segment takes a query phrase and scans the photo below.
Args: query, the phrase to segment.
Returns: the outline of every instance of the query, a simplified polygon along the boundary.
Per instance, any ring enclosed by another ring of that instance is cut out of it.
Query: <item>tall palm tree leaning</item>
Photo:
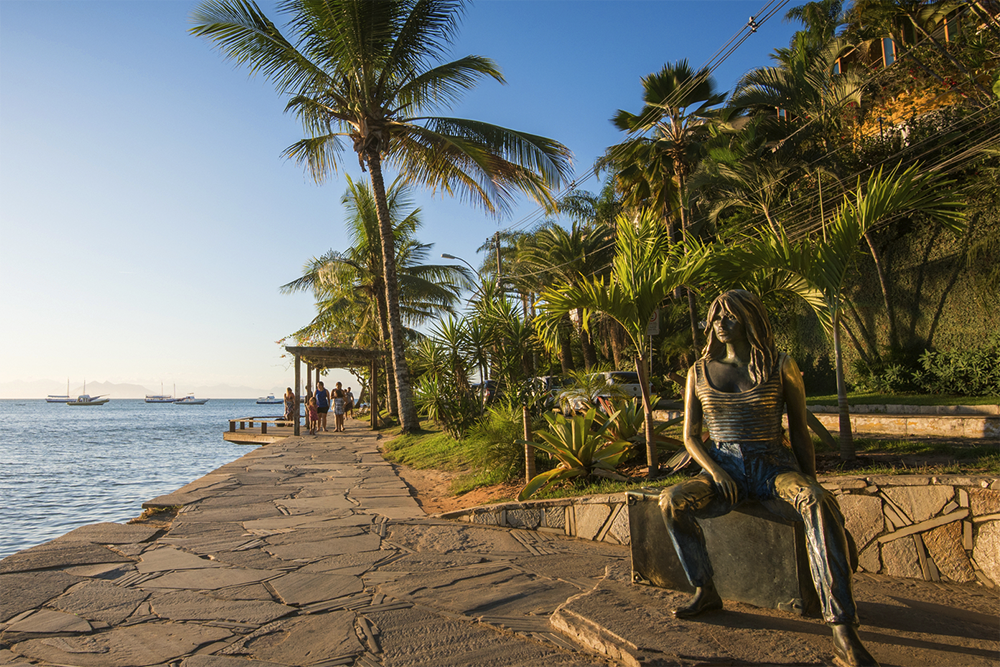
[[[370,175],[379,217],[392,358],[402,431],[408,432],[419,427],[404,350],[393,245],[382,170],[383,159],[393,165],[408,182],[453,194],[482,206],[487,212],[498,215],[509,211],[519,191],[550,207],[553,203],[550,191],[570,174],[570,151],[552,140],[472,120],[421,115],[433,107],[449,107],[484,77],[504,82],[501,72],[490,59],[470,55],[451,62],[439,62],[456,35],[464,7],[462,0],[281,0],[277,10],[288,16],[292,40],[287,39],[252,0],[206,0],[194,11],[192,34],[209,39],[225,56],[272,81],[280,94],[292,97],[285,108],[300,119],[308,136],[285,150],[285,155],[306,166],[317,183],[336,173],[346,141]]]
[[[317,314],[313,321],[293,334],[296,338],[326,341],[332,336],[356,347],[384,347],[390,340],[379,227],[375,198],[370,185],[358,183],[347,177],[348,187],[341,200],[346,210],[347,238],[352,245],[343,251],[332,250],[306,263],[302,276],[280,288],[282,292],[312,291],[317,301]],[[462,289],[470,289],[473,283],[467,270],[461,266],[426,264],[431,245],[417,242],[416,233],[421,225],[420,212],[409,197],[410,189],[397,180],[389,186],[386,197],[393,232],[401,315],[405,325],[413,326],[454,311]],[[391,414],[398,415],[393,374],[386,368],[387,403]],[[420,335],[415,330],[403,329],[409,340]]]
[[[709,259],[710,246],[671,244],[662,229],[658,213],[648,211],[634,221],[623,215],[618,219],[614,258],[609,275],[587,277],[575,283],[549,287],[540,295],[539,334],[544,340],[551,340],[558,336],[558,327],[563,315],[577,308],[582,309],[583,326],[588,327],[594,313],[602,313],[615,320],[623,327],[636,351],[635,363],[640,382],[645,419],[647,473],[651,478],[657,474],[659,466],[652,421],[652,408],[647,364],[650,357],[650,343],[646,332],[651,318],[664,299],[677,287],[693,284],[700,279]]]

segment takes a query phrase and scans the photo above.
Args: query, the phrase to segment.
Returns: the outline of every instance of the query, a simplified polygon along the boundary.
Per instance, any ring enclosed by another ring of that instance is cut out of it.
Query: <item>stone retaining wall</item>
[[[837,495],[847,525],[858,546],[860,568],[867,572],[932,581],[978,582],[992,589],[1000,582],[1000,480],[992,477],[895,475],[858,477],[820,477],[820,483]],[[630,542],[628,512],[624,493],[571,498],[498,504],[445,513],[440,517],[479,524],[518,528],[626,545]]]

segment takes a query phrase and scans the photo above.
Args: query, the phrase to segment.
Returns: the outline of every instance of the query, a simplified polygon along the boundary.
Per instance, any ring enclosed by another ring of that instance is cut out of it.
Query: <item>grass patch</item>
[[[953,396],[922,394],[903,394],[899,395],[848,393],[847,398],[850,405],[874,404],[879,405],[885,404],[900,405],[939,405],[943,406],[960,405],[995,405],[1000,404],[1000,397],[987,397]],[[807,404],[811,405],[834,406],[838,405],[836,394],[807,396]]]
[[[461,472],[467,470],[478,462],[479,458],[477,451],[482,445],[469,437],[457,441],[443,431],[441,427],[429,421],[423,421],[420,431],[399,436],[400,431],[398,427],[384,430],[383,434],[393,438],[384,445],[385,456],[387,460],[418,469],[432,469],[453,472]]]
[[[687,475],[672,475],[672,476],[650,480],[639,478],[626,481],[619,481],[608,479],[599,479],[589,483],[573,484],[564,484],[553,487],[547,487],[532,496],[530,500],[554,499],[589,495],[621,493],[628,491],[637,491],[645,489],[661,489],[673,485],[691,477]]]

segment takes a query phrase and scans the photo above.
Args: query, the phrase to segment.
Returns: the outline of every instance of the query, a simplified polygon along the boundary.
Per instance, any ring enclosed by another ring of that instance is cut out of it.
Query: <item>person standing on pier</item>
[[[287,422],[293,421],[295,417],[296,399],[295,394],[289,386],[283,396],[284,410],[283,420]]]
[[[318,418],[318,430],[325,432],[327,431],[327,416],[330,406],[330,392],[325,388],[324,383],[321,381],[317,383],[317,390],[315,394],[315,399],[317,404]]]
[[[351,387],[348,387],[346,393],[345,414],[353,418],[353,412],[355,400]]]
[[[309,431],[310,435],[315,436],[317,431],[316,430],[318,419],[318,414],[317,403],[315,397],[310,397],[306,406],[306,419],[309,426]]]
[[[333,399],[333,409],[335,421],[335,431],[340,432],[344,432],[344,419],[346,399],[346,392],[343,390],[341,382],[337,382],[335,388],[332,393]]]

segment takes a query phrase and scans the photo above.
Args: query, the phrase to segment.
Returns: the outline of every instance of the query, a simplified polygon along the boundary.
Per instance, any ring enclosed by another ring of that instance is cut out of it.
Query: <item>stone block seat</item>
[[[708,519],[699,519],[714,572],[714,582],[721,598],[765,608],[774,608],[803,615],[818,615],[819,602],[810,577],[803,527],[800,522],[787,520],[772,513],[757,501],[746,501],[724,516]],[[659,491],[634,491],[626,493],[630,529],[633,582],[687,592],[694,592],[682,568],[658,507]]]

